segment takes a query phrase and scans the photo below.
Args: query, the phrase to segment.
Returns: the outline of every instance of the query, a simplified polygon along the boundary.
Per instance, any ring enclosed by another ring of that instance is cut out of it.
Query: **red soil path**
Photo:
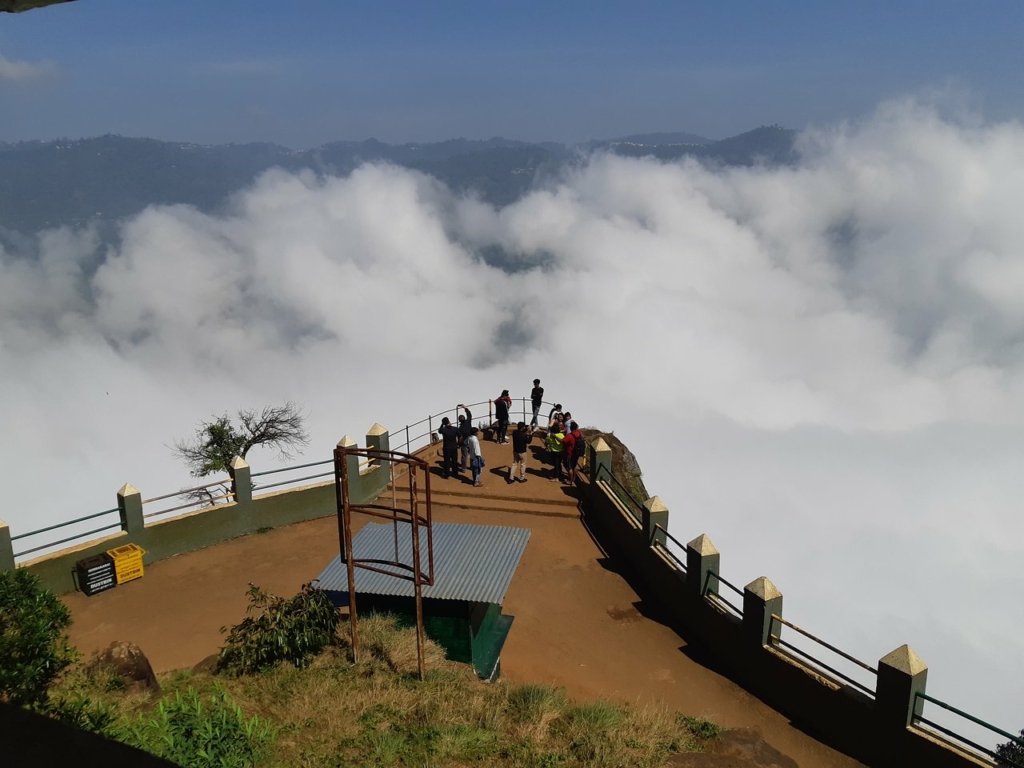
[[[624,577],[617,572],[580,520],[572,490],[546,479],[533,459],[528,483],[507,485],[504,478],[511,455],[511,446],[485,443],[484,488],[474,488],[459,479],[432,478],[435,521],[529,527],[532,535],[504,603],[504,612],[516,618],[502,655],[503,678],[510,681],[547,683],[564,687],[574,699],[606,698],[631,702],[664,704],[681,713],[708,718],[727,728],[753,728],[770,744],[805,768],[853,768],[862,764],[827,747],[791,725],[787,719],[705,664],[670,627],[644,615],[646,608]],[[241,538],[151,564],[143,578],[89,598],[79,592],[63,597],[74,618],[70,640],[85,654],[100,650],[116,639],[134,642],[144,650],[157,673],[192,666],[217,651],[223,639],[219,628],[239,622],[245,616],[247,584],[251,582],[279,595],[290,595],[316,576],[338,552],[337,522],[332,516]]]

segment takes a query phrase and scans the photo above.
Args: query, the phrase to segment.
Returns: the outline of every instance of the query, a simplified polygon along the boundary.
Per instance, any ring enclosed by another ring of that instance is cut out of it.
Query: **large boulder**
[[[124,683],[125,690],[158,693],[160,688],[150,663],[140,648],[132,642],[114,641],[92,661],[93,667],[108,670],[119,676]]]

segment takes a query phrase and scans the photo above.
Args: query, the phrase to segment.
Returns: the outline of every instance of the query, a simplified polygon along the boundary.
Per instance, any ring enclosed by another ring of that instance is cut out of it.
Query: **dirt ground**
[[[564,687],[574,699],[607,698],[628,702],[664,704],[684,714],[705,717],[727,728],[746,728],[803,768],[852,768],[861,764],[819,743],[746,691],[701,663],[672,629],[647,615],[643,603],[593,539],[575,511],[574,491],[546,479],[535,461],[527,483],[507,485],[504,478],[511,447],[487,443],[483,489],[459,480],[432,476],[436,521],[525,527],[532,529],[529,543],[505,599],[504,612],[516,618],[500,660],[505,681],[546,683]],[[143,578],[91,597],[78,593],[63,597],[74,618],[70,640],[86,655],[118,639],[139,644],[158,673],[194,665],[218,650],[223,639],[219,628],[237,623],[245,616],[247,586],[251,582],[278,595],[291,595],[318,574],[338,552],[338,525],[333,516],[255,534],[148,565]]]

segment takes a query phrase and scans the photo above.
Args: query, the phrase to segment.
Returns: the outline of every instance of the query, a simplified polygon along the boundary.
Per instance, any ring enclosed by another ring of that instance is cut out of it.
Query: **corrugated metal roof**
[[[433,586],[423,586],[423,597],[501,604],[531,533],[530,529],[450,523],[434,523],[433,540],[435,578]],[[353,554],[357,559],[394,560],[394,532],[391,523],[368,523],[358,532],[353,541]],[[414,597],[414,589],[412,581],[356,567],[356,593]],[[336,556],[318,578],[316,585],[328,592],[348,593],[346,566]],[[398,525],[398,552],[400,562],[412,566],[412,538],[408,525]],[[427,570],[426,533],[421,528],[420,535],[422,568]]]

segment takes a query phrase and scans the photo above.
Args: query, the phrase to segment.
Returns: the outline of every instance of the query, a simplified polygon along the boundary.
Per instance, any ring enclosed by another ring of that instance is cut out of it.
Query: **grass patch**
[[[343,623],[337,641],[301,668],[284,660],[253,675],[223,675],[186,671],[159,676],[163,692],[158,700],[144,694],[128,694],[108,675],[80,671],[68,676],[60,689],[70,696],[89,697],[112,716],[106,731],[185,765],[199,750],[226,749],[224,765],[254,765],[263,768],[322,768],[342,766],[458,766],[560,768],[630,766],[656,768],[675,751],[699,751],[718,731],[714,724],[655,707],[628,706],[603,701],[571,702],[563,689],[534,684],[480,683],[469,666],[446,661],[440,648],[428,641],[426,682],[416,680],[415,630],[400,627],[395,617],[367,616],[359,621],[362,654],[358,665],[352,666]],[[221,735],[215,746],[190,742],[192,732]]]

